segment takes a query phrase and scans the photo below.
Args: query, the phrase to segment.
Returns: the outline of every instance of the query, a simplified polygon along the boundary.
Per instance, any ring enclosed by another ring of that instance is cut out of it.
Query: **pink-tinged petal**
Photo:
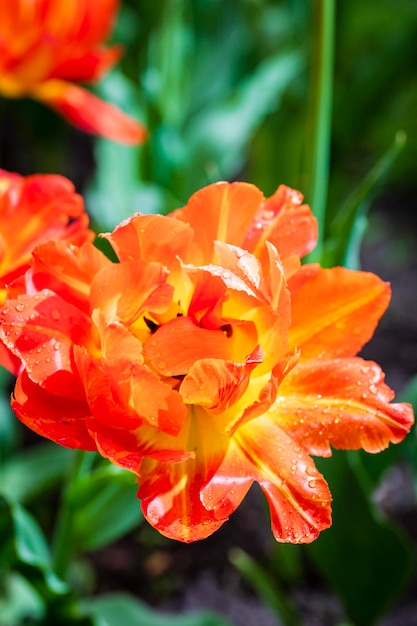
[[[104,235],[110,242],[121,262],[139,259],[160,262],[170,270],[179,266],[177,257],[186,258],[188,248],[193,236],[193,231],[188,225],[168,217],[157,215],[144,215],[136,214],[119,224],[112,233]]]
[[[19,419],[36,433],[66,447],[92,451],[96,450],[96,446],[86,427],[86,420],[89,415],[89,408],[86,401],[73,399],[69,402],[67,397],[63,397],[50,393],[30,380],[27,373],[23,372],[17,379],[15,389],[11,401],[12,408]]]
[[[178,392],[173,390],[171,386],[163,381],[143,363],[140,343],[120,324],[113,324],[102,331],[102,348],[103,358],[92,359],[85,350],[77,349],[74,356],[83,381],[89,404],[97,422],[105,426],[120,429],[134,430],[145,424],[172,435],[177,435],[186,420],[187,411]]]
[[[207,330],[199,326],[189,317],[182,316],[174,319],[160,327],[144,345],[144,355],[156,372],[164,376],[175,376],[187,374],[192,365],[198,360],[207,358],[227,360],[230,355],[230,343],[226,333],[220,330]]]
[[[270,510],[273,535],[279,542],[308,543],[316,539],[320,532],[330,526],[331,522],[330,494],[327,483],[317,470],[313,461],[303,448],[272,420],[267,417],[259,417],[240,428],[235,435],[235,440],[241,450],[242,463],[246,465],[246,470],[260,485],[267,498]]]
[[[184,379],[179,390],[184,402],[188,404],[194,404],[202,406],[211,412],[218,414],[224,411],[241,397],[248,387],[251,373],[256,366],[263,361],[264,354],[258,347],[247,359],[245,363],[238,363],[213,359],[202,359],[193,364]]]
[[[195,457],[179,463],[162,463],[145,458],[140,468],[138,497],[142,499],[141,507],[146,518],[160,533],[170,538],[185,542],[190,542],[206,538],[220,527],[226,520],[228,516],[221,517],[204,506],[200,498],[201,488],[210,480],[220,465],[229,445],[229,439],[214,427],[209,417],[203,409],[196,407],[189,419],[186,435],[189,449],[194,451]]]
[[[409,404],[389,404],[394,396],[392,390],[384,384],[384,376],[379,366],[372,362],[367,362],[359,358],[331,360],[316,360],[306,361],[297,365],[281,384],[277,401],[271,408],[270,412],[286,431],[312,454],[319,456],[331,456],[331,446],[344,449],[362,449],[374,453],[383,450],[391,443],[400,443],[409,431],[413,423],[413,411]]]
[[[52,79],[44,83],[34,90],[31,95],[49,106],[78,128],[86,132],[99,135],[108,139],[131,145],[143,143],[146,138],[146,130],[141,124],[123,112],[113,104],[105,102],[82,87],[65,81]]]
[[[186,206],[175,211],[172,215],[177,219],[189,223],[195,232],[193,244],[192,263],[201,264],[209,263],[212,259],[214,241],[216,240],[234,245],[241,246],[253,218],[264,200],[264,196],[258,188],[251,184],[238,182],[232,183],[220,182],[205,187],[194,194],[189,200]]]
[[[290,348],[301,348],[301,359],[318,357],[323,358],[354,356],[372,336],[378,321],[388,306],[390,298],[390,287],[374,274],[350,270],[340,267],[329,269],[320,269],[310,280],[306,280],[299,289],[294,290],[291,286],[292,308],[292,322],[290,332]]]
[[[242,246],[257,256],[261,254],[262,248],[266,241],[270,241],[278,250],[279,254],[282,259],[294,254],[301,257],[311,251],[317,243],[317,221],[312,214],[309,206],[302,204],[303,196],[299,192],[284,185],[280,185],[274,195],[263,202],[259,210],[255,216],[247,232]]]
[[[72,350],[74,343],[88,343],[90,339],[91,325],[89,321],[78,309],[52,293],[44,291],[39,295],[21,295],[18,299],[8,301],[0,316],[1,322],[0,330],[2,340],[8,349],[22,361],[31,380],[54,394],[70,398],[84,398],[84,392],[77,372],[73,363]]]
[[[166,283],[168,272],[165,267],[158,263],[149,262],[138,260],[111,265],[96,276],[92,283],[90,299],[92,309],[99,308],[109,321],[120,319],[127,325],[131,325],[142,315],[146,312],[151,313],[163,313],[168,309],[172,301],[173,287]]]

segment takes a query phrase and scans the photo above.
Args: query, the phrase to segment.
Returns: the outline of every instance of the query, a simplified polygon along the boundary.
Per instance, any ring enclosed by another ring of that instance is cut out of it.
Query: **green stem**
[[[71,500],[71,489],[76,480],[84,473],[91,463],[93,455],[87,454],[81,450],[75,450],[72,465],[69,471],[65,485],[62,494],[61,504],[58,513],[52,545],[53,566],[56,573],[59,577],[65,580],[67,572],[73,553],[74,545],[72,540],[73,520],[73,506]]]
[[[331,117],[333,82],[335,0],[313,0],[313,37],[312,64],[308,126],[307,159],[308,163],[307,168],[307,200],[310,204],[319,224],[319,239],[315,251],[310,255],[309,260],[319,260],[322,256],[328,186],[330,159]]]

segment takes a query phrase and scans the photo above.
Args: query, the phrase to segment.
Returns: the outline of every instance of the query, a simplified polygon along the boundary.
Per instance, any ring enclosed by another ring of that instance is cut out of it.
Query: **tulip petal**
[[[184,260],[187,256],[187,250],[193,237],[193,232],[189,225],[165,216],[157,215],[143,215],[137,214],[119,224],[112,233],[103,235],[111,244],[121,262],[141,259],[149,262],[154,261],[159,262],[171,270],[179,266],[177,256]]]
[[[94,440],[101,455],[108,459],[115,464],[139,475],[141,465],[145,457],[164,463],[179,463],[193,457],[193,453],[186,450],[182,447],[184,443],[183,438],[171,436],[146,426],[140,427],[134,430],[128,430],[120,428],[113,428],[104,426],[92,418],[87,420],[88,431]]]
[[[123,51],[121,47],[116,45],[106,48],[100,48],[86,51],[80,51],[72,56],[64,59],[59,65],[55,66],[49,78],[61,79],[66,81],[85,82],[98,80],[106,74],[121,57]]]
[[[31,271],[26,275],[27,291],[47,289],[53,291],[71,304],[78,307],[86,313],[90,313],[90,305],[89,300],[91,283],[95,275],[102,269],[112,265],[102,252],[88,242],[79,248],[69,246],[67,243],[59,241],[50,241],[36,247],[32,254],[33,261]]]
[[[64,239],[70,243],[79,244],[94,238],[93,232],[88,229],[88,217],[84,210],[82,198],[75,192],[73,184],[63,177],[56,175],[35,175],[26,177],[0,170],[0,217],[1,221],[0,286],[8,284],[17,276],[23,274],[29,265],[31,251],[37,244],[52,239]],[[18,228],[19,236],[15,236]]]
[[[96,446],[86,427],[86,421],[90,412],[86,402],[72,398],[70,403],[67,398],[48,392],[30,379],[25,371],[17,379],[15,389],[11,401],[12,408],[19,419],[36,433],[66,447],[92,451],[96,450]]]
[[[228,438],[215,428],[206,412],[199,407],[195,407],[188,423],[187,433],[188,447],[194,451],[195,457],[180,463],[163,463],[145,458],[140,468],[138,497],[142,499],[141,507],[146,518],[160,533],[170,538],[185,542],[190,542],[206,538],[220,527],[226,521],[227,516],[222,518],[213,511],[206,508],[200,500],[200,490],[216,471],[221,463],[228,445]]]
[[[220,182],[208,186],[196,192],[189,200],[186,206],[173,212],[172,216],[179,220],[189,223],[194,230],[193,253],[192,262],[199,265],[211,262],[213,254],[213,245],[215,240],[237,246],[241,246],[249,226],[255,214],[264,200],[264,196],[254,185],[238,182],[232,183]]]
[[[0,329],[3,342],[12,353],[21,359],[31,380],[52,393],[73,399],[84,397],[84,392],[77,372],[74,367],[72,353],[73,343],[87,342],[91,326],[87,318],[78,309],[54,294],[45,290],[40,295],[22,295],[15,300],[10,300],[1,313],[1,324]]]
[[[259,210],[255,216],[247,232],[242,246],[259,257],[263,244],[267,241],[271,242],[277,249],[282,259],[294,254],[301,257],[308,253],[315,247],[317,240],[317,220],[313,215],[309,206],[302,203],[303,196],[299,192],[284,185],[280,185],[274,195],[263,202]]]
[[[331,456],[331,446],[343,449],[362,449],[374,453],[385,449],[389,443],[397,443],[403,440],[413,422],[413,414],[411,406],[407,404],[389,404],[395,395],[383,382],[384,376],[379,366],[372,362],[368,362],[358,358],[331,360],[313,360],[299,363],[282,382],[277,400],[269,411],[288,433],[312,454],[319,456]]]
[[[180,393],[185,404],[197,404],[214,413],[220,413],[239,400],[248,387],[251,373],[256,366],[263,361],[263,352],[257,348],[247,359],[245,363],[238,363],[214,359],[202,359],[193,364],[181,384]]]
[[[179,394],[167,383],[162,381],[143,361],[140,342],[121,324],[112,324],[104,328],[101,333],[102,345],[102,359],[92,359],[84,349],[78,348],[75,352],[75,361],[82,377],[89,403],[96,420],[104,426],[132,430],[146,424],[164,432],[175,435],[181,430],[187,414],[187,410]]]
[[[301,348],[301,359],[317,357],[325,358],[354,356],[372,336],[378,321],[386,309],[390,299],[390,287],[374,274],[349,270],[341,267],[317,270],[316,265],[314,272],[310,279],[300,281],[301,287],[294,289],[290,282],[292,309],[292,324],[290,330],[290,349]]]
[[[207,330],[199,326],[189,317],[182,316],[174,319],[160,327],[144,345],[144,355],[154,369],[163,376],[177,376],[187,374],[192,365],[199,359],[210,358],[228,360],[230,353],[230,343],[226,333],[221,330]]]
[[[69,82],[55,79],[51,79],[33,90],[31,94],[34,98],[43,102],[58,112],[71,123],[83,131],[99,135],[111,140],[133,145],[142,143],[146,137],[146,132],[143,126],[138,122],[124,113],[113,104],[105,102],[85,89]]]
[[[271,419],[262,416],[239,428],[234,437],[241,449],[242,458],[247,467],[247,471],[260,485],[268,500],[273,534],[278,541],[296,543],[308,543],[316,539],[319,533],[331,524],[330,494],[327,483],[317,470],[313,461],[304,449]]]
[[[155,313],[163,313],[170,306],[174,288],[166,283],[168,272],[161,264],[143,261],[139,259],[134,261],[127,261],[122,264],[113,264],[108,267],[92,281],[90,299],[92,309],[98,308],[105,315],[109,322],[119,319],[123,321],[126,325],[130,325],[137,321],[140,316],[146,312]]]

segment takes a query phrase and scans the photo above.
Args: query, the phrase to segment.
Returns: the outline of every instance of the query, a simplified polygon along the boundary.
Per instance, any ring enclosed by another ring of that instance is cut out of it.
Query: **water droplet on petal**
[[[374,395],[375,395],[379,392],[378,391],[377,387],[373,384],[372,383],[369,387],[369,391]]]
[[[50,311],[50,316],[55,320],[59,320],[61,317],[61,312],[56,308],[52,308]]]
[[[58,351],[60,349],[61,345],[62,344],[58,341],[56,341],[53,347],[54,347],[54,350]]]
[[[23,312],[25,308],[25,305],[22,303],[18,303],[15,308],[16,308],[16,311],[21,312]]]

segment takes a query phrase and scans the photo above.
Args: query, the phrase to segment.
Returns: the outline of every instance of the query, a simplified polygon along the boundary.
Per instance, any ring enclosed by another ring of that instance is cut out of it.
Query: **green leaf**
[[[267,115],[278,108],[282,96],[290,84],[299,74],[302,68],[302,56],[297,52],[287,50],[265,60],[236,88],[235,92],[218,106],[203,109],[201,113],[195,117],[186,130],[185,135],[186,144],[190,151],[189,176],[189,187],[195,187],[202,172],[207,171],[215,165],[220,177],[227,179],[235,175],[244,162],[246,148],[253,135]]]
[[[209,612],[199,612],[182,615],[175,615],[171,613],[162,613],[149,608],[143,603],[127,594],[117,593],[90,599],[84,602],[84,610],[95,618],[95,622],[96,626],[209,626],[231,626],[229,622],[221,617]]]
[[[136,478],[133,474],[109,464],[100,467],[89,475],[77,480],[70,490],[70,505],[73,511],[72,522],[73,541],[80,552],[98,549],[114,541],[139,525],[143,519],[136,493]]]
[[[0,497],[0,563],[6,570],[14,569],[26,575],[37,590],[41,591],[42,595],[59,595],[67,592],[67,587],[55,574],[52,569],[49,549],[44,536],[35,519],[20,504],[8,502],[4,497]]]
[[[413,563],[411,546],[408,541],[392,523],[378,516],[365,494],[360,481],[350,465],[345,452],[335,452],[333,458],[324,460],[319,459],[317,463],[329,482],[334,499],[333,506],[333,526],[328,530],[323,532],[317,540],[304,548],[315,567],[330,587],[338,594],[344,605],[346,612],[356,626],[370,626],[380,617],[404,589],[409,580]]]
[[[86,205],[93,219],[97,221],[100,229],[112,229],[121,221],[140,209],[135,205],[134,197],[138,187],[138,178],[140,157],[142,148],[137,146],[127,146],[102,138],[97,138],[95,142],[96,174],[86,193]],[[137,91],[120,70],[115,69],[102,80],[97,88],[99,95],[108,101],[113,101],[123,110],[137,119],[143,118]]]
[[[324,262],[327,266],[337,264],[341,264],[353,268],[359,267],[358,254],[358,249],[365,230],[367,211],[379,185],[384,181],[395,161],[406,145],[406,136],[404,132],[398,130],[393,144],[377,162],[344,202],[334,219],[330,229],[330,237],[325,249]]]
[[[2,592],[0,596],[0,623],[4,626],[18,626],[22,624],[25,619],[34,619],[38,620],[45,616],[45,608],[43,600],[29,582],[24,577],[17,573],[13,572],[7,574],[2,586]]]
[[[286,592],[280,586],[279,582],[276,578],[272,578],[271,575],[244,551],[236,548],[233,551],[230,556],[231,561],[242,575],[249,581],[258,593],[258,594],[275,613],[285,626],[301,626],[301,618],[297,613]]]
[[[59,481],[67,471],[71,457],[71,451],[60,446],[50,443],[45,443],[33,447],[18,455],[14,456],[0,468],[0,493],[10,500],[23,503],[32,499]]]

